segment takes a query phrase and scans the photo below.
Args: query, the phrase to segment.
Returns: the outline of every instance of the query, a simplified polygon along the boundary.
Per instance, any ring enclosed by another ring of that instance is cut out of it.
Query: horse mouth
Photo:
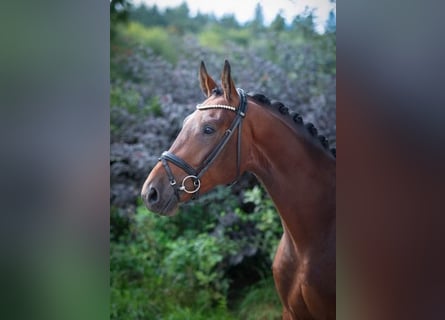
[[[163,216],[173,216],[177,213],[178,209],[178,200],[175,194],[173,194],[170,198],[165,205],[158,213],[159,214]]]

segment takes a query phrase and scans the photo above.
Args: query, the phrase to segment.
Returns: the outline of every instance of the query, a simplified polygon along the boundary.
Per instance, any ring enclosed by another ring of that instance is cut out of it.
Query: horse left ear
[[[221,78],[223,93],[224,91],[224,96],[227,101],[231,102],[234,96],[236,97],[238,96],[235,85],[231,77],[231,68],[229,63],[226,59],[225,62],[224,67]]]
[[[200,69],[199,71],[199,75],[200,85],[202,90],[206,97],[208,97],[212,94],[212,90],[217,87],[216,83],[215,82],[208,74],[205,65],[203,61],[201,61]]]

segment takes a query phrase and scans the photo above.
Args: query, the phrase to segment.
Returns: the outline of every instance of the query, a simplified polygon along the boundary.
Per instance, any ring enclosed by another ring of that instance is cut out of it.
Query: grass
[[[122,308],[126,304],[125,310],[112,313],[111,319],[139,319],[186,320],[276,320],[281,319],[281,306],[272,278],[268,278],[260,281],[253,286],[244,289],[242,293],[239,301],[235,303],[235,307],[231,311],[224,302],[211,308],[205,307],[199,307],[198,303],[187,305],[181,305],[176,303],[172,297],[160,297],[156,298],[151,294],[142,289],[137,290],[134,288],[127,290],[114,291],[113,300],[119,299]],[[154,301],[149,298],[150,294],[156,301]],[[158,295],[162,295],[161,291]]]
[[[170,313],[163,316],[163,319],[170,320],[257,320],[276,320],[281,319],[281,305],[272,278],[268,278],[262,280],[253,286],[243,290],[243,297],[237,304],[234,310],[229,310],[224,304],[217,306],[211,310],[207,309],[201,309],[194,307],[183,307],[179,306],[174,309],[170,309]]]
[[[250,320],[270,320],[281,319],[281,310],[282,312],[281,304],[274,285],[272,278],[267,278],[262,280],[252,287],[245,290],[245,296],[241,301],[237,309],[237,319]]]

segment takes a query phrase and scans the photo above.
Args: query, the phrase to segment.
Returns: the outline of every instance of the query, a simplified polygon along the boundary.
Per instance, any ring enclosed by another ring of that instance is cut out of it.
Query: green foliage
[[[215,30],[215,28],[211,28],[213,29],[208,29],[200,33],[199,38],[199,42],[202,46],[210,48],[216,50],[220,51],[222,46],[221,40],[223,39],[223,38],[220,33]]]
[[[313,10],[306,9],[304,13],[295,17],[294,18],[291,24],[291,29],[300,34],[306,39],[310,39],[316,36],[314,17],[314,15]]]
[[[197,32],[207,25],[210,21],[215,22],[215,18],[204,14],[199,13],[191,20],[189,9],[185,2],[178,6],[168,8],[163,12],[160,11],[156,5],[149,7],[142,5],[134,9],[130,13],[130,19],[138,22],[148,27],[156,26],[160,26],[168,28],[178,34],[182,35],[188,31]],[[225,22],[228,22],[230,27],[238,26],[236,20],[230,18]]]
[[[130,2],[127,0],[110,0],[110,38],[112,39],[115,37],[116,33],[116,27],[118,24],[122,24],[127,22],[129,13],[131,6]]]
[[[168,320],[233,320],[238,319],[225,309],[223,308],[217,308],[211,312],[205,312],[198,309],[194,309],[178,307],[176,310],[174,310],[165,317],[161,318]]]
[[[254,32],[258,32],[264,29],[264,18],[263,11],[262,7],[260,3],[257,3],[255,8],[254,19],[251,23],[252,29],[253,27]]]
[[[334,10],[330,10],[328,19],[326,22],[325,29],[327,33],[332,33],[336,31],[336,15]]]
[[[157,96],[153,96],[149,101],[148,108],[149,112],[155,116],[162,116],[162,107],[159,99]]]
[[[234,15],[235,14],[226,14],[221,17],[219,25],[225,29],[228,28],[235,29],[239,29],[240,27],[240,26]]]
[[[159,27],[147,27],[137,22],[130,22],[127,26],[120,29],[121,34],[128,39],[132,43],[149,47],[153,50],[154,53],[163,57],[170,62],[175,62],[177,59],[177,50],[175,40],[175,36],[167,31],[166,29]]]
[[[273,320],[281,318],[281,303],[274,286],[273,279],[270,277],[261,281],[251,288],[245,289],[245,296],[238,307],[239,312],[238,312],[240,319],[251,320]]]
[[[113,206],[111,206],[110,215],[110,237],[111,241],[119,241],[122,236],[125,236],[126,232],[127,232],[129,227],[129,223],[128,219],[123,216],[120,212],[119,208],[117,208]]]
[[[117,84],[112,85],[110,92],[110,105],[113,107],[118,107],[126,109],[130,114],[141,115],[146,115],[151,114],[157,116],[162,116],[162,108],[158,97],[156,96],[151,97],[148,101],[145,101],[138,91],[131,88],[125,88]]]
[[[161,14],[157,6],[155,4],[153,7],[149,8],[143,4],[133,10],[130,14],[130,18],[134,21],[136,21],[144,25],[149,27],[154,26],[167,26],[167,21],[165,16]]]
[[[255,204],[253,213],[245,216],[239,209],[240,216],[244,219],[255,223],[256,228],[261,232],[261,236],[256,238],[258,248],[265,252],[269,253],[270,261],[273,261],[274,255],[282,232],[282,228],[279,216],[272,201],[268,195],[264,193],[264,192],[260,186],[256,186],[252,189],[245,192],[245,202],[251,202]]]
[[[176,284],[184,288],[180,293],[180,300],[189,305],[197,304],[202,308],[207,308],[211,309],[214,303],[225,303],[226,296],[229,284],[228,279],[224,277],[224,270],[220,267],[224,257],[234,246],[233,243],[226,243],[224,239],[212,237],[207,234],[200,234],[193,239],[181,237],[172,242],[167,245],[169,253],[166,256],[164,262],[168,267],[167,274]],[[195,290],[203,290],[200,294],[196,295]]]
[[[185,205],[175,217],[161,217],[149,212],[144,206],[139,206],[130,224],[129,232],[121,234],[119,238],[112,236],[111,249],[111,319],[237,319],[236,314],[227,307],[227,299],[230,282],[226,275],[228,264],[228,257],[236,253],[243,244],[222,234],[213,233],[219,216],[227,214],[227,210],[237,201],[227,188],[220,188],[215,192],[207,195],[195,205]],[[272,239],[273,231],[269,236],[266,225],[273,229],[277,227],[277,222],[270,216],[274,213],[270,199],[257,187],[246,194],[246,201],[254,203],[257,209],[251,214],[243,214],[241,210],[236,211],[247,221],[256,221],[264,232],[257,238],[263,238],[263,249],[274,251],[278,238]],[[246,300],[243,309],[250,308],[258,313],[262,310],[268,314],[280,310],[273,303],[274,297],[256,304],[246,290]],[[255,287],[256,295],[266,291],[270,293],[274,290],[273,283]]]
[[[110,14],[111,26],[115,25],[117,23],[122,22],[126,22],[128,18],[129,11],[131,7],[130,1],[126,0],[110,0]]]
[[[136,90],[130,89],[126,89],[122,87],[118,86],[112,86],[110,93],[110,106],[118,106],[127,109],[131,113],[138,113],[140,109],[139,107],[142,99],[140,95]]]
[[[210,48],[219,52],[223,52],[228,42],[245,47],[249,44],[249,39],[251,36],[250,30],[246,29],[226,28],[215,25],[211,27],[204,29],[198,36],[199,43],[204,47]]]
[[[281,32],[285,29],[286,23],[284,18],[282,17],[281,13],[282,12],[278,13],[272,22],[270,27],[273,31],[277,32]]]

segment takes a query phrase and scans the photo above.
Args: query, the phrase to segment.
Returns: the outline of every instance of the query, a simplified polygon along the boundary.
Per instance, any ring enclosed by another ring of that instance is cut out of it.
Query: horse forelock
[[[220,87],[216,87],[212,90],[212,94],[216,94],[214,95],[219,96],[223,94],[223,92],[221,88]]]

